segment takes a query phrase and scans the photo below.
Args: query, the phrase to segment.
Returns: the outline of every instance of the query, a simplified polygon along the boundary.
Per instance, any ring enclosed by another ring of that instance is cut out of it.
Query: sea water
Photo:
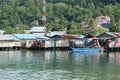
[[[28,50],[13,50],[9,51],[0,51],[0,80],[120,80],[120,53],[118,52],[109,52],[91,53],[84,54],[82,53],[76,53],[69,51],[54,51],[56,50],[50,51],[51,50],[46,51],[36,50],[32,51]]]

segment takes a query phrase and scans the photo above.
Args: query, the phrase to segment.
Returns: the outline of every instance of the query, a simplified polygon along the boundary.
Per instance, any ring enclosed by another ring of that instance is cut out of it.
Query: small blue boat
[[[90,48],[71,48],[73,52],[100,52],[101,48],[99,47],[94,47]]]

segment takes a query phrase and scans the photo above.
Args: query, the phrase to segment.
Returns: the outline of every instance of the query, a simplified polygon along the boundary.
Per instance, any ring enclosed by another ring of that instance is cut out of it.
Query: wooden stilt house
[[[50,38],[53,39],[55,42],[55,47],[68,47],[75,46],[77,47],[80,46],[78,47],[83,46],[81,45],[85,43],[83,41],[79,36],[67,34],[64,34],[60,35],[55,35]]]
[[[97,36],[97,37],[99,40],[101,46],[104,47],[112,47],[110,48],[120,47],[120,33],[116,32],[106,32],[104,33]]]
[[[10,34],[3,34],[5,35],[0,35],[0,47],[1,49],[6,48],[8,49],[16,47],[17,49],[17,47],[21,47],[21,43],[19,39]]]
[[[27,48],[27,49],[31,48],[35,48],[40,46],[38,39],[39,41],[39,38],[38,38],[32,34],[14,34],[12,35],[16,37],[16,38],[20,39],[21,43],[21,47],[23,48]]]

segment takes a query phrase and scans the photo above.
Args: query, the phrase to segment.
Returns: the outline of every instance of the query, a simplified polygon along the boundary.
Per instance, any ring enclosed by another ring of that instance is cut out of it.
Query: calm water
[[[69,51],[0,51],[0,80],[120,80],[120,53],[88,53],[84,54],[80,53],[73,53]]]

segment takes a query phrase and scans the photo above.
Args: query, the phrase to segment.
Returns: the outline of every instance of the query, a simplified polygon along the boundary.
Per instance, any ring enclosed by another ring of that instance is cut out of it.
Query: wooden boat
[[[101,50],[101,48],[99,47],[92,47],[90,48],[71,48],[73,52],[100,52]]]
[[[100,55],[101,52],[99,51],[72,51],[72,54],[71,54],[73,57],[82,55],[89,56],[87,55],[91,56],[96,55]]]
[[[83,52],[88,53],[92,52],[90,53],[96,52],[94,53],[102,51],[101,50],[101,49],[98,39],[94,38],[96,39],[92,39],[91,41],[87,40],[89,41],[89,45],[87,41],[87,44],[85,41],[85,46],[80,48],[78,47],[71,47],[72,51],[74,52],[78,52],[85,53]]]

